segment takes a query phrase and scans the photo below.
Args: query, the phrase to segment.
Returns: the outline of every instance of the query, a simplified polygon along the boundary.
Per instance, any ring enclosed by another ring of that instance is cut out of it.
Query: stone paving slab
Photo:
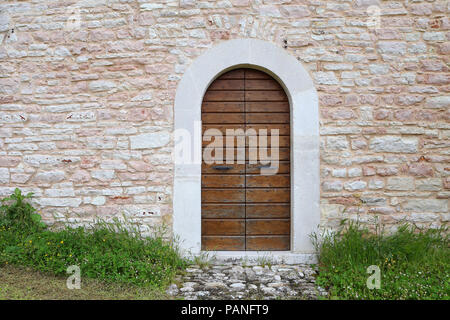
[[[230,264],[226,265],[216,265],[204,268],[194,265],[187,268],[184,275],[178,275],[176,279],[176,283],[171,284],[166,293],[189,300],[243,299],[316,299],[321,295],[328,294],[325,290],[316,285],[315,280],[316,270],[310,265],[281,265],[263,266],[244,266],[240,264]]]

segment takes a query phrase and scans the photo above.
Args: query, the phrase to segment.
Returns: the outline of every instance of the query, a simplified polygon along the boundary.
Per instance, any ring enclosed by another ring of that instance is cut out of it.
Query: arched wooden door
[[[204,96],[202,106],[203,152],[215,139],[210,134],[218,130],[223,134],[224,152],[216,158],[222,158],[223,163],[205,163],[205,153],[202,164],[202,250],[290,250],[290,111],[288,99],[282,87],[269,75],[258,70],[243,68],[230,71],[217,78],[210,86]],[[261,133],[260,129],[268,129],[268,158],[271,158],[271,130],[279,129],[279,162],[274,174],[261,175],[261,167],[267,167],[265,156],[256,150],[250,142],[250,136]],[[227,149],[234,149],[228,154],[245,155],[245,161],[226,163]],[[227,130],[243,129],[234,132],[235,137],[230,138],[235,142],[231,147],[225,135]],[[257,163],[251,163],[248,155],[257,154]],[[245,147],[240,149],[238,143],[239,139],[245,139]]]

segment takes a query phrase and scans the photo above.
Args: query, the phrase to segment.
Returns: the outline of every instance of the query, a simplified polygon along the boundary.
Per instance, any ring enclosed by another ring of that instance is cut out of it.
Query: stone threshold
[[[294,265],[301,264],[317,264],[317,255],[313,253],[296,253],[288,251],[200,251],[202,252],[196,256],[202,256],[209,259],[213,265],[230,264],[238,264],[236,263],[251,265],[260,265],[262,263]]]
[[[297,265],[277,265],[253,266],[228,263],[220,265],[191,265],[175,277],[175,283],[171,284],[166,292],[170,295],[188,300],[234,300],[238,299],[253,300],[267,300],[282,299],[292,300],[317,299],[321,296],[328,296],[327,291],[317,285],[315,278],[317,273],[316,268],[309,264]]]

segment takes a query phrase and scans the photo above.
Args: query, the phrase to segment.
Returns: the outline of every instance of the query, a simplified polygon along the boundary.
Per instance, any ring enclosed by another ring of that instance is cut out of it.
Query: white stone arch
[[[320,189],[319,164],[319,120],[318,97],[311,78],[299,61],[284,50],[269,42],[253,39],[236,39],[223,42],[211,48],[194,60],[181,79],[176,92],[174,111],[175,130],[188,130],[193,138],[191,154],[195,160],[188,163],[175,161],[173,204],[173,232],[180,241],[181,249],[197,255],[201,250],[201,104],[204,94],[211,83],[220,75],[229,70],[242,67],[249,67],[265,71],[278,80],[283,87],[289,99],[291,110],[291,251],[283,252],[274,251],[269,253],[275,258],[279,258],[286,262],[307,262],[314,258],[314,249],[309,236],[316,231],[320,222],[320,209],[319,205]],[[224,258],[256,257],[267,252],[236,251],[218,252],[214,255]]]

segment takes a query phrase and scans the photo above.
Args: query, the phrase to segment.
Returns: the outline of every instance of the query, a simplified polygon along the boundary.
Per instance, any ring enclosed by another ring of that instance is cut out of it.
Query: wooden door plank
[[[247,124],[246,126],[237,124],[228,124],[224,125],[220,124],[204,124],[202,127],[202,134],[211,135],[217,130],[221,132],[224,136],[227,132],[229,130],[228,134],[232,135],[233,133],[237,136],[241,135],[252,136],[263,134],[262,130],[268,134],[266,135],[271,135],[272,130],[278,130],[278,136],[286,136],[290,135],[290,124]]]
[[[257,202],[261,202],[266,203],[264,202],[277,203],[285,203],[290,201],[290,189],[254,189],[246,188],[246,202],[248,203]]]
[[[262,152],[262,148],[252,148],[250,147],[246,149],[246,157],[249,161],[253,160],[262,161],[268,161],[272,160],[272,158],[271,147],[267,148],[266,152]],[[278,161],[285,161],[290,159],[290,148],[284,148],[280,147],[279,149],[278,147],[278,156],[276,156]],[[275,154],[272,156],[275,157]]]
[[[290,204],[255,204],[248,203],[246,206],[246,219],[263,218],[269,219],[272,218],[290,218]]]
[[[252,69],[245,69],[245,78],[248,79],[268,79],[273,80],[273,78],[269,75],[264,72],[258,70]]]
[[[209,145],[214,142],[214,144],[217,138],[217,142],[220,146],[220,144],[225,148],[244,148],[246,145],[246,140],[248,140],[248,138],[244,136],[228,135],[222,136],[218,135],[212,136],[214,135],[204,135],[203,138],[202,143],[202,147],[206,147],[210,146],[211,149],[214,145],[212,146]]]
[[[273,251],[286,251],[290,250],[290,236],[246,236],[246,250],[257,251],[264,251],[268,250]]]
[[[245,101],[288,101],[286,94],[281,90],[277,91],[245,91]],[[223,91],[216,91],[219,92],[225,92]],[[234,91],[229,91],[232,92]]]
[[[245,101],[244,91],[207,91],[204,96],[203,101],[217,101],[221,102],[226,101]]]
[[[240,136],[235,136],[231,135],[231,138],[226,136],[220,136],[219,134],[218,138],[219,138],[218,142],[223,144],[223,146],[228,148],[233,147],[250,146],[254,146],[259,144],[265,141],[266,144],[269,148],[272,144],[272,138],[269,134],[265,139],[255,136],[246,136],[248,137]],[[280,147],[290,147],[290,136],[278,136],[278,140],[276,137],[274,140],[276,144]],[[209,145],[215,141],[216,136],[212,136],[204,135],[202,142],[202,146],[205,147]]]
[[[218,174],[216,175],[203,175],[201,180],[202,184],[202,188],[241,188],[245,187],[245,175],[232,175]]]
[[[290,145],[290,136],[278,136],[278,138],[275,137],[272,139],[271,135],[267,135],[267,136],[268,137],[264,138],[261,136],[257,137],[256,139],[251,137],[256,137],[254,136],[247,136],[246,140],[246,146],[250,146],[251,147],[255,146],[255,144],[259,145],[263,145],[264,142],[268,147],[272,146],[272,141],[273,139],[274,141],[274,145],[278,145],[280,147],[289,147]]]
[[[241,203],[237,204],[202,204],[202,218],[207,219],[245,219],[245,204]],[[256,212],[261,212],[264,210],[256,210]]]
[[[245,123],[245,114],[243,113],[203,113],[202,116],[202,123],[207,124],[241,124]],[[264,118],[264,116],[261,117]]]
[[[288,124],[247,124],[246,127],[246,134],[249,135],[257,135],[261,134],[259,130],[266,130],[267,134],[270,135],[273,129],[274,130],[278,130],[278,135],[282,136],[283,135],[290,135],[290,125]]]
[[[253,112],[271,112],[269,113],[287,112],[287,114],[290,110],[289,103],[288,101],[263,101],[255,102],[247,101],[245,104],[245,111],[250,113]]]
[[[246,175],[246,182],[245,186],[252,188],[290,188],[290,175]]]
[[[246,235],[287,235],[290,233],[290,219],[246,219]]]
[[[285,174],[290,173],[290,162],[286,161],[281,161],[276,165],[272,163],[268,164],[275,167],[276,168],[272,171],[269,173],[278,174]],[[259,163],[255,164],[246,163],[246,173],[249,174],[261,174],[261,167],[263,164]],[[265,163],[264,165],[267,166]]]
[[[205,101],[202,104],[202,112],[221,112],[225,113],[232,112],[244,112],[245,110],[245,103],[243,102],[231,102],[213,101],[209,102]]]
[[[246,79],[245,82],[245,90],[274,90],[279,91],[283,90],[283,89],[279,83],[273,79]]]
[[[230,203],[237,203],[245,201],[245,189],[202,189],[201,199],[202,203],[223,203],[221,202]]]
[[[225,236],[230,235],[245,235],[245,220],[243,219],[202,219],[202,235],[221,235]]]
[[[212,83],[208,89],[209,90],[244,90],[245,88],[244,83],[244,79],[217,79]]]
[[[283,161],[288,161],[290,158],[290,148],[278,148],[278,155],[273,154],[274,159],[272,159],[271,148],[272,147],[268,147],[266,151],[260,148],[250,148],[252,147],[244,148],[221,148],[211,147],[207,146],[207,147],[202,148],[203,160],[210,164],[211,161],[218,164],[225,163],[226,160],[229,159],[236,161],[270,161],[274,160]],[[218,159],[222,162],[217,162]]]
[[[257,175],[270,176],[280,174],[289,174],[290,170],[290,163],[285,161],[265,163],[263,164],[259,162],[255,164],[245,163],[239,164],[234,161],[234,163],[227,164],[225,160],[220,164],[216,163],[210,164],[202,163],[202,174],[215,174],[220,175],[225,173],[228,174],[252,174]],[[226,169],[223,167],[227,167]]]
[[[224,173],[229,174],[245,174],[245,164],[239,164],[235,163],[228,165],[224,163],[225,164],[207,164],[203,162],[202,163],[202,174],[216,174],[220,175]],[[223,166],[230,166],[231,168],[227,170],[221,170],[221,168],[214,168],[217,166]]]
[[[217,78],[218,80],[225,79],[244,79],[244,77],[245,69],[234,69],[223,74]]]
[[[289,113],[247,113],[245,117],[245,120],[247,124],[266,124],[264,123],[271,124],[283,123],[289,124],[290,122],[290,117]]]
[[[211,125],[213,124],[206,124],[202,126],[202,135],[215,135],[216,130],[221,132],[223,136],[228,135],[232,135],[234,131],[236,136],[243,135],[245,135],[245,127],[244,125],[234,124],[221,125],[217,124]]]
[[[224,164],[231,161],[232,164],[244,164],[246,157],[246,148],[219,148],[211,147],[207,146],[202,149],[203,160],[207,163],[214,163],[218,165]]]
[[[201,236],[201,242],[202,250],[217,251],[241,251],[245,250],[245,236],[226,236],[228,237],[220,236]]]

